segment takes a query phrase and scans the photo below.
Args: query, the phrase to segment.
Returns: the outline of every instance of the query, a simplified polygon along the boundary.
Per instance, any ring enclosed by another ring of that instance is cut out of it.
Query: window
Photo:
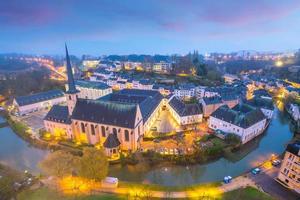
[[[115,128],[113,128],[113,133],[116,137],[117,135],[117,129]]]
[[[138,126],[138,134],[140,137],[140,126]]]
[[[104,126],[101,126],[102,137],[106,137],[105,128]]]
[[[95,135],[95,128],[93,124],[91,124],[91,134],[94,135]]]
[[[84,133],[85,133],[85,127],[84,123],[81,123],[81,132]]]
[[[125,130],[125,141],[127,141],[128,143],[129,139],[129,134],[128,130]]]

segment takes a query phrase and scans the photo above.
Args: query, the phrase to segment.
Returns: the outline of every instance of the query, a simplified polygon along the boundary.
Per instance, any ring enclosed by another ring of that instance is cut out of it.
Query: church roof
[[[142,115],[144,122],[147,121],[147,120],[159,104],[163,98],[163,96],[157,91],[148,90],[130,89],[125,89],[123,90],[122,90],[117,93],[113,93],[100,98],[99,100],[107,101],[110,102],[114,102],[132,104],[139,105]]]
[[[113,102],[98,100],[94,100],[78,99],[72,115],[73,119],[91,122],[110,125],[123,127],[130,128],[135,128],[135,120],[137,111],[137,107],[135,104],[125,103]]]
[[[44,119],[45,120],[61,123],[67,124],[71,124],[71,120],[69,116],[68,109],[68,107],[66,106],[54,105],[47,114]]]

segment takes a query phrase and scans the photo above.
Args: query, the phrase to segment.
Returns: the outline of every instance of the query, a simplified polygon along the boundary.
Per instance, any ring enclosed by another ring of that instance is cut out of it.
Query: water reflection
[[[48,152],[44,150],[42,150],[32,147],[27,143],[20,138],[15,134],[13,133],[12,129],[8,127],[5,127],[0,129],[0,138],[1,136],[0,145],[0,162],[20,170],[28,170],[32,172],[39,172],[37,165],[40,160],[44,158],[44,157]]]

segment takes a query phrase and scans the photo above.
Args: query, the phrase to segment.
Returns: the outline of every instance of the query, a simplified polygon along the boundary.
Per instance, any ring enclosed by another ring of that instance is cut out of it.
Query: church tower
[[[69,111],[69,115],[72,115],[73,111],[77,101],[79,91],[76,88],[73,75],[71,64],[68,52],[67,45],[65,45],[66,53],[66,67],[68,82],[68,89],[66,92],[66,96],[68,109]]]

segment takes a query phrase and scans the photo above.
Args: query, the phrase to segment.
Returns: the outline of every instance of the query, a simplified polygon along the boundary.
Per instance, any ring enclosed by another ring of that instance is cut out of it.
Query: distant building
[[[186,98],[190,98],[195,97],[195,85],[191,84],[182,84],[178,86],[179,87],[174,90],[174,92],[175,96],[182,99]]]
[[[202,122],[203,115],[201,107],[198,103],[188,104],[186,104],[181,100],[174,96],[169,100],[169,104],[168,102],[167,107],[168,108],[171,114],[178,124],[183,125],[196,124]]]
[[[105,79],[108,79],[112,77],[113,75],[113,73],[103,68],[99,68],[94,71],[93,76],[97,76],[101,77]]]
[[[296,142],[288,145],[285,152],[284,158],[282,162],[278,176],[278,180],[284,185],[290,189],[295,191],[300,194],[300,140]]]
[[[259,135],[265,130],[267,123],[267,119],[261,110],[252,107],[246,104],[237,104],[234,108],[230,108],[226,105],[221,106],[217,110],[213,112],[209,118],[209,128],[215,131],[221,131],[225,133],[232,133],[239,136],[241,140],[242,144],[244,144],[248,142],[254,138]]]
[[[21,115],[40,110],[52,107],[54,105],[65,103],[66,101],[63,91],[59,90],[50,90],[50,91],[33,94],[32,95],[16,97],[13,102],[13,104],[19,113]]]
[[[237,96],[231,95],[224,95],[223,97],[219,96],[205,97],[200,100],[201,104],[202,104],[203,114],[204,117],[208,117],[221,106],[223,105],[227,105],[229,108],[233,108],[235,106],[239,103],[239,99]]]
[[[292,117],[294,119],[292,120],[299,121],[300,121],[300,106],[299,106],[295,104],[290,104],[288,110],[288,111]]]
[[[79,98],[88,99],[97,99],[108,94],[112,93],[112,88],[106,84],[101,82],[97,82],[89,81],[77,80],[79,81],[75,81],[76,88],[80,91],[78,95]],[[68,84],[66,84],[66,92],[68,89]]]
[[[255,90],[253,93],[254,97],[259,97],[267,99],[272,99],[272,97],[266,90],[262,89],[257,89],[259,90]]]
[[[87,69],[85,70],[92,68],[96,68],[100,62],[99,59],[87,59],[82,61],[82,66],[83,64],[84,69]]]
[[[153,71],[159,73],[168,73],[170,72],[172,68],[172,64],[170,63],[164,62],[162,61],[158,63],[154,63],[153,66]]]
[[[239,80],[238,76],[231,74],[224,74],[223,77],[226,83],[233,83],[235,80]]]
[[[216,110],[221,106],[225,104],[224,103],[221,97],[219,96],[214,96],[212,97],[204,97],[204,98],[200,100],[201,104],[202,104],[203,114],[204,117],[208,117]]]
[[[139,81],[138,89],[148,90],[152,90],[154,84],[152,80],[147,79],[143,79]]]

